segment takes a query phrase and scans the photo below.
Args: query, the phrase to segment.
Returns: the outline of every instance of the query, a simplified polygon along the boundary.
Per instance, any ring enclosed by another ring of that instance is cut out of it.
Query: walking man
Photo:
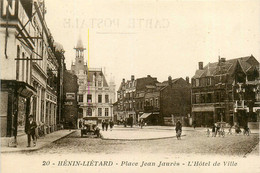
[[[102,131],[104,131],[105,125],[105,120],[103,118],[102,123]]]
[[[109,123],[110,127],[110,131],[112,131],[114,124],[114,122],[110,119]]]
[[[30,147],[31,145],[31,137],[33,140],[33,146],[36,146],[36,144],[35,129],[37,128],[37,124],[36,123],[33,119],[33,116],[31,115],[29,115],[29,117],[26,123],[25,130],[25,131],[27,135],[28,141],[28,146],[26,147]]]

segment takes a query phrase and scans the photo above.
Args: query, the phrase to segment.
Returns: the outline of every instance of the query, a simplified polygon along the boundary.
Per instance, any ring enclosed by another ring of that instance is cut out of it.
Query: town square
[[[73,166],[84,172],[82,167],[99,172],[101,168],[108,172],[115,168],[114,172],[125,172],[152,172],[193,171],[198,172],[210,170],[217,172],[228,171],[232,172],[259,171],[259,137],[260,107],[260,44],[259,37],[260,25],[259,21],[260,1],[256,0],[234,1],[210,1],[180,0],[164,1],[112,0],[108,1],[76,0],[0,0],[0,65],[1,93],[0,97],[1,149],[1,171],[16,172],[22,165],[31,166],[33,172],[64,172],[65,166],[72,171]],[[23,172],[27,168],[22,168],[18,171]]]

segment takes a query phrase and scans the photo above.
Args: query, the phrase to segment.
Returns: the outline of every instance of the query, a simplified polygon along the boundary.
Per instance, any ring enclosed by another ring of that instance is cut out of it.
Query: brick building
[[[187,77],[185,81],[183,78],[179,78],[173,79],[169,76],[168,81],[162,82],[168,84],[164,87],[160,89],[160,119],[162,124],[168,124],[175,123],[177,119],[182,121],[183,126],[184,125],[189,125],[187,121],[191,113],[191,86],[189,82],[189,78]],[[169,123],[169,120],[171,120],[171,123]]]
[[[117,113],[118,118],[122,119],[129,118],[131,115],[134,119],[134,122],[137,123],[140,119],[144,119],[147,124],[152,125],[162,125],[167,124],[165,119],[170,118],[170,123],[167,125],[172,125],[172,117],[174,116],[175,119],[179,118],[184,120],[184,117],[186,117],[190,114],[191,106],[190,101],[191,103],[190,93],[191,87],[188,80],[187,81],[182,78],[172,80],[171,78],[167,81],[160,83],[154,78],[149,75],[143,78],[138,78],[135,81],[133,75],[131,80],[127,81],[123,80],[117,92],[118,96],[118,101],[116,105],[118,109]]]
[[[154,86],[157,82],[158,84],[157,78],[152,77],[149,75],[146,77],[135,79],[135,78],[132,74],[131,79],[132,80],[125,81],[125,79],[123,79],[119,88],[117,92],[118,104],[118,109],[117,114],[120,119],[126,119],[132,116],[134,123],[137,123],[139,119],[140,114],[144,113],[145,97],[144,99],[146,87],[148,85],[152,85]]]
[[[214,122],[218,122],[222,121],[227,122],[231,124],[237,123],[242,126],[246,124],[251,121],[256,121],[256,113],[253,112],[253,105],[255,98],[255,92],[253,92],[254,88],[256,87],[255,82],[258,76],[258,68],[259,64],[255,57],[251,55],[251,56],[227,60],[227,62],[225,58],[219,58],[219,61],[214,63],[208,63],[204,68],[202,62],[199,62],[199,68],[196,72],[192,79],[192,116],[198,126],[211,126]]]

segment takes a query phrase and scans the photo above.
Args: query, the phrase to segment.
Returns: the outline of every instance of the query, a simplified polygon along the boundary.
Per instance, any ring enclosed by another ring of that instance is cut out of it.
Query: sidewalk
[[[26,151],[33,151],[38,150],[49,144],[58,140],[69,135],[70,134],[75,132],[77,130],[61,130],[48,134],[44,137],[37,139],[37,142],[35,147],[27,147],[27,135],[24,135],[17,137],[17,140],[18,144],[16,148],[14,147],[1,146],[1,153],[19,152]]]
[[[137,126],[130,128],[132,127],[122,127],[118,126],[114,128],[113,129],[113,130],[108,129],[108,131],[102,131],[101,129],[102,139],[107,140],[150,140],[159,139],[172,138],[176,138],[176,133],[174,129],[176,128],[172,127],[170,128],[168,127],[166,128],[162,126],[154,128],[156,126],[148,126],[141,128]],[[185,131],[183,131],[181,136],[185,136]]]

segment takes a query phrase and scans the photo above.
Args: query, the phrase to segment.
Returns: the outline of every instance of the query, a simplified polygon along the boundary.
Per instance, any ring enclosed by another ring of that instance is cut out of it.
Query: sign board
[[[66,93],[66,99],[69,100],[75,100],[75,93]]]
[[[4,19],[13,20],[17,20],[18,18],[18,0],[1,0],[1,18]]]

